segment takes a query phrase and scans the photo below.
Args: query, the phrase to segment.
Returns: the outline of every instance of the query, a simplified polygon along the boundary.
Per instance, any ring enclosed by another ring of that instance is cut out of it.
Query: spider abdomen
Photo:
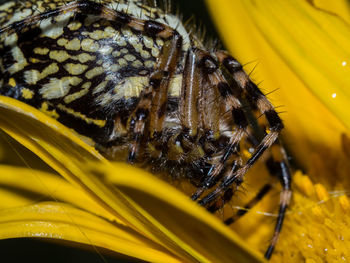
[[[136,107],[141,92],[148,83],[150,74],[154,71],[164,40],[158,37],[148,36],[120,23],[90,15],[79,13],[71,12],[47,18],[40,22],[8,35],[2,33],[1,50],[1,94],[12,96],[29,104],[49,114],[67,126],[72,128],[80,133],[93,139],[98,143],[105,144],[115,139],[114,120],[120,119],[122,125],[126,126],[126,119]],[[7,14],[0,21],[0,28],[29,14],[36,14],[38,10],[44,10],[45,3],[38,7],[35,1],[28,1],[30,7],[23,10],[18,7],[20,2],[11,2],[15,11]],[[173,78],[169,90],[169,110],[175,110],[174,103],[178,96],[181,80],[182,66],[178,64],[177,73]],[[120,137],[122,128],[118,127]],[[60,7],[62,3],[58,2],[57,7]]]

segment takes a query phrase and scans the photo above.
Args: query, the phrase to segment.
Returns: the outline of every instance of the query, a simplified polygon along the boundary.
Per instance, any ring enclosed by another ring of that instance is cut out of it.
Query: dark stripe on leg
[[[248,125],[248,121],[245,115],[243,110],[240,108],[234,108],[232,111],[233,118],[235,123],[239,129],[245,129]]]
[[[224,207],[224,205],[232,199],[233,194],[233,190],[230,188],[228,189],[227,189],[221,198],[216,202],[212,205],[207,208],[208,211],[212,213],[213,213],[220,209]]]
[[[200,59],[199,63],[198,61],[198,66],[202,69],[203,73],[207,74],[211,74],[215,72],[218,68],[218,64],[217,63],[210,55],[207,55]]]
[[[291,197],[292,192],[291,191],[291,177],[289,169],[287,162],[283,161],[279,163],[281,168],[280,178],[279,178],[283,189],[280,196],[280,206],[277,221],[275,227],[273,238],[272,237],[271,243],[267,250],[265,254],[265,258],[270,259],[278,240],[280,234],[284,219],[287,207],[288,207]]]
[[[256,103],[261,97],[265,97],[264,95],[257,86],[256,84],[249,80],[246,85],[245,88],[249,96],[251,97],[252,101]]]
[[[267,148],[268,150],[268,146],[264,145],[260,145],[256,150],[251,158],[247,161],[247,165],[250,166],[252,166],[261,156],[266,150]]]
[[[165,30],[165,29],[164,25],[158,22],[154,21],[146,21],[144,25],[144,30],[145,34],[150,36],[155,37],[161,32]]]
[[[265,116],[270,126],[270,130],[273,131],[278,131],[282,130],[284,126],[281,119],[280,118],[275,110],[270,110],[266,112],[265,111]]]
[[[224,222],[226,225],[230,225],[242,216],[247,213],[249,209],[250,209],[254,206],[271,190],[271,185],[269,184],[265,184],[260,190],[257,195],[244,206],[244,209],[239,209],[235,215],[225,220]]]
[[[225,68],[226,67],[232,75],[233,74],[235,73],[235,72],[243,70],[243,68],[242,66],[237,60],[230,56],[226,56],[223,60],[222,62]]]
[[[270,259],[273,252],[279,236],[284,219],[284,216],[286,212],[287,206],[283,206],[281,205],[279,210],[279,214],[277,223],[276,224],[275,233],[271,243],[268,248],[264,255],[264,256],[266,259]]]

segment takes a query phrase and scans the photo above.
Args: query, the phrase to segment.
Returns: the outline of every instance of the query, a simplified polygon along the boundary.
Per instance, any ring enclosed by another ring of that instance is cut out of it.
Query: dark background
[[[58,244],[52,240],[45,241],[38,239],[21,238],[19,239],[14,239],[0,240],[0,262],[31,262],[42,263],[47,262],[54,263],[63,262],[108,263],[110,263],[143,262],[116,253],[104,250],[100,248],[94,248],[90,246],[82,247],[75,246],[71,243],[67,244]],[[203,0],[173,0],[175,8],[177,5],[185,21],[194,15],[196,23],[206,30],[208,36],[212,37],[216,37],[216,33],[209,16]],[[8,1],[6,0],[0,0],[0,4]]]

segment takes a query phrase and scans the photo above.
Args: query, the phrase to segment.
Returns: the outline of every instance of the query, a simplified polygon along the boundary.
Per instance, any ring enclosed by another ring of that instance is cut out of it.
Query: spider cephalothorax
[[[129,0],[93,1],[82,0],[69,2],[48,0],[38,2],[33,1],[7,2],[0,11],[0,86],[0,94],[16,98],[43,111],[67,126],[94,140],[98,149],[110,158],[125,158],[131,163],[143,164],[153,170],[177,173],[181,176],[190,179],[197,189],[191,198],[214,212],[224,205],[233,195],[242,182],[247,171],[265,151],[277,143],[279,134],[283,127],[282,122],[272,105],[244,71],[240,63],[224,51],[207,51],[201,41],[186,30],[179,19],[144,1]],[[286,208],[290,199],[290,178],[286,160],[282,157],[273,159],[283,188],[281,195],[280,210],[273,240],[265,256],[270,257],[278,237]],[[254,132],[258,127],[264,131],[259,143]],[[243,158],[242,151],[248,145],[252,150],[247,158]],[[257,116],[262,116],[263,124],[257,125]],[[262,196],[269,188],[265,187],[258,196]],[[225,222],[232,223],[232,217]]]

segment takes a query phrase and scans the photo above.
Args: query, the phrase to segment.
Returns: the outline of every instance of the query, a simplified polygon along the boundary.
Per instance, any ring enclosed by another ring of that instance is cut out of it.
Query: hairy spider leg
[[[242,209],[237,209],[239,210],[235,214],[228,218],[223,222],[228,225],[229,225],[233,223],[248,212],[251,209],[259,202],[269,193],[272,188],[272,186],[269,182],[262,187],[260,189],[256,195],[244,205]],[[279,177],[280,179],[282,173],[285,172],[282,168],[280,161],[276,161],[272,155],[265,163],[268,169],[270,175]],[[278,141],[276,141],[275,145],[271,147],[277,146]]]
[[[150,141],[148,145],[151,150],[148,152],[156,158],[161,154],[161,148],[156,149],[158,139],[162,136],[163,125],[167,103],[167,97],[170,80],[174,74],[182,43],[182,37],[174,31],[173,36],[170,41],[167,41],[162,48],[156,71],[151,74],[149,84],[143,92],[140,100],[129,120],[130,139],[131,141],[128,161],[132,163],[136,158],[140,143],[145,131],[146,122],[148,122],[148,130],[150,137]]]
[[[128,120],[127,127],[129,131],[129,135],[128,136],[130,141],[129,147],[128,162],[133,164],[135,160],[139,151],[140,143],[145,130],[146,122],[149,117],[149,113],[151,105],[152,99],[153,88],[150,84],[141,92],[141,98],[137,105],[137,106],[131,115]]]
[[[200,79],[200,73],[197,65],[198,61],[193,49],[191,48],[185,53],[185,60],[182,84],[179,105],[179,118],[181,125],[181,131],[178,132],[171,137],[168,144],[168,155],[173,161],[176,156],[178,161],[184,161],[189,163],[199,158],[203,157],[203,149],[196,142],[198,135],[199,128],[198,125],[199,121],[198,100],[200,92],[200,88],[201,84]]]
[[[201,185],[191,197],[194,200],[198,199],[204,191],[212,186],[218,176],[221,172],[231,155],[238,152],[237,149],[241,140],[245,135],[248,122],[246,118],[240,101],[232,92],[231,88],[220,71],[216,61],[209,53],[202,50],[198,50],[200,61],[199,65],[202,70],[202,80],[207,78],[210,85],[210,89],[214,96],[219,97],[223,100],[224,104],[228,105],[226,110],[230,113],[235,125],[236,130],[232,131],[229,137],[230,140],[224,151],[218,154],[218,158],[215,158]],[[206,105],[209,117],[211,114],[211,105]],[[216,120],[220,120],[221,116],[217,116]],[[213,132],[213,127],[208,131]],[[217,136],[214,132],[213,137]],[[208,99],[209,101],[213,99]]]
[[[291,199],[292,194],[291,185],[291,178],[290,167],[286,153],[280,142],[276,141],[278,142],[271,146],[277,150],[272,149],[272,159],[274,163],[275,161],[277,171],[276,172],[278,176],[282,189],[280,195],[280,199],[279,210],[277,220],[275,227],[273,236],[269,246],[265,254],[265,258],[270,259],[270,258],[277,243],[283,223],[286,211]]]
[[[256,195],[243,206],[244,208],[238,209],[236,213],[228,218],[223,222],[228,225],[233,223],[244,215],[269,193],[272,188],[272,186],[269,182],[262,187],[260,189]],[[271,148],[271,151],[267,152],[272,156],[269,156],[265,162],[265,166],[266,166],[270,175],[274,177],[279,178],[282,171],[280,165],[279,161],[277,161],[272,153],[275,149],[278,150],[281,146],[278,139],[274,144]],[[223,207],[224,203],[231,200],[226,199],[228,194],[225,194],[219,198],[224,200],[218,200],[207,209],[211,212],[215,212],[219,209]],[[255,148],[259,143],[258,141],[249,129],[247,129],[247,142],[249,142],[250,146]],[[228,190],[233,191],[230,187]]]
[[[199,115],[197,106],[198,104],[198,97],[200,90],[200,75],[199,68],[195,65],[198,61],[193,49],[192,48],[187,52],[184,72],[179,105],[181,126],[183,127],[182,132],[190,137],[194,137],[197,136]]]
[[[244,215],[251,209],[259,202],[269,193],[272,188],[272,184],[268,183],[261,187],[257,194],[250,200],[240,209],[238,209],[236,213],[225,220],[224,223],[228,225],[232,224]],[[267,168],[270,175],[277,178],[280,178],[282,172],[280,164],[280,161],[278,161],[273,153],[276,151],[280,151],[280,147],[282,147],[279,140],[276,140],[270,151],[268,152],[270,156],[266,159],[265,164]],[[250,145],[255,148],[259,143],[251,131],[248,131],[248,135],[247,138]],[[276,155],[279,156],[279,154]]]
[[[229,225],[233,223],[237,220],[244,215],[258,203],[272,188],[271,184],[265,184],[254,197],[243,206],[243,208],[239,209],[238,210],[234,215],[226,219],[225,219],[224,223],[227,225]]]
[[[247,160],[246,164],[235,172],[227,176],[217,188],[202,199],[199,203],[204,205],[216,198],[219,194],[232,184],[234,183],[238,186],[242,183],[244,176],[249,169],[259,158],[276,140],[280,132],[283,128],[283,123],[271,104],[255,84],[251,81],[246,73],[245,73],[241,64],[231,56],[224,51],[220,51],[215,53],[219,61],[232,75],[239,86],[241,94],[245,95],[250,103],[253,109],[258,109],[261,114],[265,116],[268,122],[268,128],[267,133],[255,150],[252,156]]]
[[[159,60],[159,65],[157,70],[150,76],[150,83],[153,88],[153,92],[149,125],[149,131],[150,141],[148,145],[150,151],[149,152],[153,158],[157,158],[161,157],[162,151],[162,146],[160,139],[163,135],[162,133],[163,129],[168,99],[168,93],[170,81],[174,74],[180,55],[182,44],[182,38],[175,30],[171,41],[167,43],[163,46]]]
[[[257,108],[266,118],[268,122],[268,129],[267,133],[255,150],[252,156],[248,160],[245,165],[238,169],[237,171],[225,176],[219,186],[199,201],[200,205],[205,205],[216,199],[220,194],[235,184],[237,188],[243,181],[244,176],[248,170],[266,150],[272,146],[277,139],[280,132],[283,128],[283,124],[281,120],[271,104],[255,84],[251,81],[246,73],[245,73],[241,64],[231,56],[224,51],[218,51],[216,54],[220,62],[231,74],[241,89],[241,92],[248,97],[250,103],[253,108]],[[284,218],[286,210],[291,198],[291,178],[289,166],[284,149],[280,147],[281,158],[278,158],[282,173],[281,172],[280,179],[282,187],[280,198],[280,202],[279,215],[276,224],[274,234],[269,247],[265,254],[265,258],[270,258],[277,242]]]
[[[210,149],[215,147],[210,143],[220,137],[220,129],[219,125],[221,104],[218,100],[218,92],[214,84],[203,74],[202,63],[201,59],[204,57],[205,53],[196,48],[192,48],[187,51],[185,58],[185,66],[183,76],[182,86],[179,105],[179,118],[182,128],[180,132],[172,136],[171,140],[173,146],[171,152],[171,156],[179,156],[179,158],[184,160],[188,163],[198,160],[205,161],[207,156],[212,154]]]

